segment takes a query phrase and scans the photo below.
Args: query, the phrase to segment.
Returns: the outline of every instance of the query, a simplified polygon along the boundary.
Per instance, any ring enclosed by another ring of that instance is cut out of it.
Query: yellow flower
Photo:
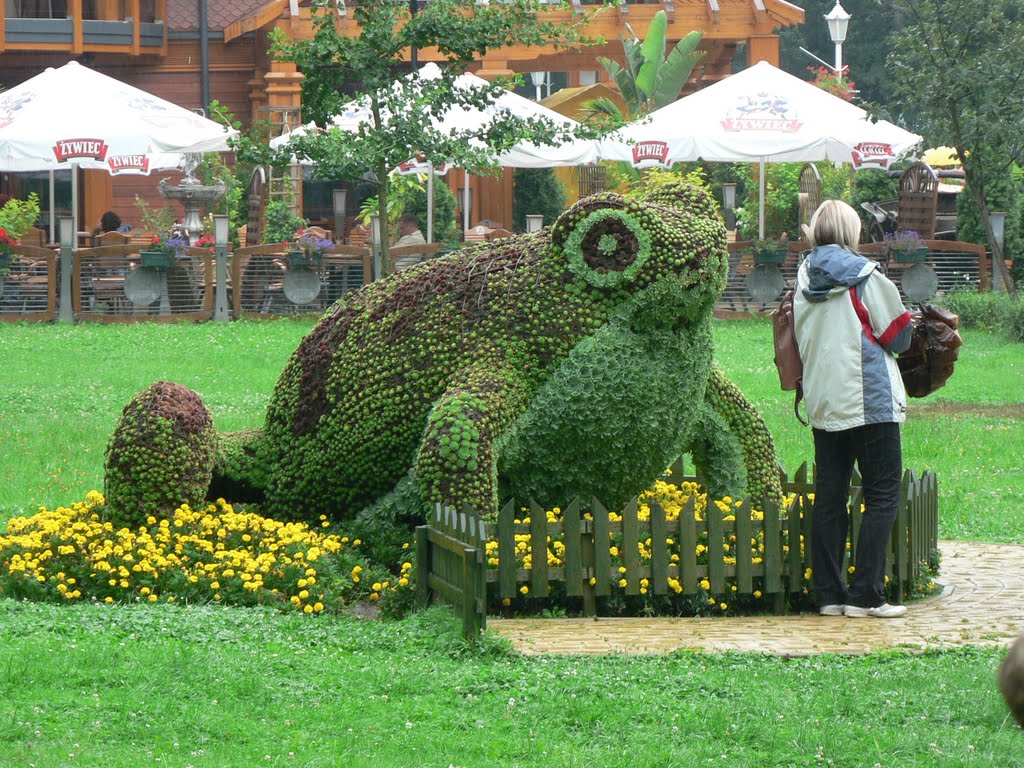
[[[699,586],[701,589],[708,590],[710,589],[710,583],[707,579],[703,579],[699,582]]]

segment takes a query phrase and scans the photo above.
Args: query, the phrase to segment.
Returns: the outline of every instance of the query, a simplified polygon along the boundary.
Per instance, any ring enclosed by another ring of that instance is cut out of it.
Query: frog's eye
[[[569,269],[576,275],[593,285],[601,287],[613,287],[631,282],[649,257],[651,250],[651,238],[635,214],[626,209],[607,207],[601,207],[592,210],[576,220],[575,224],[566,236],[562,245],[563,251],[567,257]]]

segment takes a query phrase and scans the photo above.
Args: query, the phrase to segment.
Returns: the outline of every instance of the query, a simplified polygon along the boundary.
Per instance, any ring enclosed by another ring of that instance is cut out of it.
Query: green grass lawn
[[[459,637],[459,623],[448,611],[435,609],[397,622],[364,621],[342,616],[305,617],[266,610],[192,606],[51,605],[0,601],[0,767],[275,766],[841,766],[1024,766],[1024,734],[1011,721],[993,682],[1002,651],[973,649],[918,655],[890,652],[852,658],[825,656],[789,661],[760,655],[678,653],[663,657],[520,657],[493,636],[471,649]],[[0,518],[83,499],[89,489],[102,487],[103,448],[121,410],[131,396],[157,379],[172,379],[200,391],[222,430],[258,425],[279,372],[311,321],[276,321],[227,324],[102,326],[0,325]],[[941,537],[1024,544],[1021,417],[1024,413],[1024,346],[967,330],[958,371],[942,391],[913,404],[904,434],[905,466],[939,472]],[[793,418],[791,394],[778,391],[768,322],[752,320],[716,324],[717,359],[767,417],[787,468],[812,456],[811,433]]]

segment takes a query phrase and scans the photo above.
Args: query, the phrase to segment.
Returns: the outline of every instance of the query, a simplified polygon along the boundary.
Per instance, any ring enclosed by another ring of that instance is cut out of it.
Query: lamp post
[[[535,88],[535,100],[539,102],[542,99],[543,95],[542,89],[545,84],[547,73],[546,71],[536,71],[530,73],[531,80]]]
[[[334,220],[334,228],[335,240],[339,242],[344,242],[346,225],[347,201],[347,189],[333,189],[332,196]]]
[[[73,253],[77,243],[77,236],[75,220],[72,216],[62,216],[59,223],[60,235],[60,298],[58,320],[63,323],[73,321],[72,288]]]
[[[722,184],[723,200],[724,216],[727,230],[731,231],[736,229],[736,218],[735,209],[737,184],[727,182]]]
[[[830,36],[835,46],[835,70],[838,81],[842,81],[843,66],[842,61],[842,45],[846,38],[849,22],[851,15],[841,5],[838,0],[836,4],[825,17],[829,30]]]
[[[991,249],[993,260],[1003,258],[1004,248],[1004,244],[1005,222],[1007,213],[1003,211],[990,211],[989,215],[992,229],[994,242]],[[1006,286],[1002,278],[1003,273],[1002,269],[993,268],[992,271],[994,290],[999,291],[1006,291]]]
[[[227,303],[227,249],[229,233],[229,216],[225,214],[214,214],[213,219],[214,240],[215,248],[215,297],[214,322],[227,322],[229,318]]]

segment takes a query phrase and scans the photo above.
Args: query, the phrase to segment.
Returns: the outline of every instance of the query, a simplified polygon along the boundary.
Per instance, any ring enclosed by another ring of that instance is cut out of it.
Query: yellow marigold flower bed
[[[700,580],[696,596],[686,597],[677,569],[680,558],[680,542],[670,534],[664,543],[669,552],[668,596],[655,598],[648,578],[642,578],[638,584],[639,600],[645,604],[636,610],[655,610],[654,603],[666,603],[657,610],[684,613],[707,613],[712,606],[716,614],[762,609],[761,590],[756,590],[742,600],[737,598],[728,602],[710,594],[711,584],[707,579]],[[650,522],[652,502],[660,505],[671,530],[691,501],[695,521],[702,523],[706,521],[709,508],[717,509],[726,523],[735,521],[736,510],[744,501],[727,496],[720,499],[709,498],[692,480],[675,483],[663,477],[637,498],[637,514],[641,523]],[[546,522],[559,534],[547,537],[544,561],[532,550],[530,533],[516,532],[514,552],[517,569],[531,570],[536,563],[543,562],[549,569],[564,566],[565,544],[560,538],[563,510],[557,507],[545,511]],[[627,587],[631,586],[627,579],[621,535],[612,531],[609,542],[609,553],[612,565],[619,575],[609,581],[614,601],[625,599]],[[734,565],[745,544],[729,532],[722,543],[724,565]],[[764,555],[764,533],[756,530],[747,543],[752,564],[762,564]],[[697,565],[707,565],[709,555],[706,527],[697,525],[698,539],[695,549]],[[649,536],[637,542],[640,567],[650,566],[653,556],[653,542]],[[486,564],[493,569],[499,568],[498,541],[491,539],[485,545]],[[530,526],[530,508],[523,507],[515,523],[520,526]],[[618,511],[608,510],[610,524],[622,523],[622,514]],[[755,523],[764,519],[763,510],[751,509],[751,518]],[[728,578],[726,592],[732,596],[737,590],[734,578]],[[807,574],[801,590],[805,595],[809,592],[811,574]],[[797,496],[790,494],[781,501],[787,510]],[[551,587],[547,596],[557,601],[560,597],[557,587]],[[531,594],[525,585],[518,590],[522,596],[545,597]],[[586,519],[593,520],[593,512],[583,512]],[[507,598],[501,607],[511,607]]]
[[[381,568],[372,568],[359,553],[359,541],[324,531],[302,523],[283,523],[235,507],[221,499],[197,511],[184,504],[169,518],[148,517],[147,524],[134,529],[116,528],[104,518],[104,495],[92,490],[84,501],[50,510],[43,508],[34,516],[12,518],[0,538],[0,595],[29,599],[59,601],[224,603],[234,605],[269,605],[311,614],[340,610],[358,601],[377,601],[400,592],[409,592],[411,563],[403,562],[400,578]]]

